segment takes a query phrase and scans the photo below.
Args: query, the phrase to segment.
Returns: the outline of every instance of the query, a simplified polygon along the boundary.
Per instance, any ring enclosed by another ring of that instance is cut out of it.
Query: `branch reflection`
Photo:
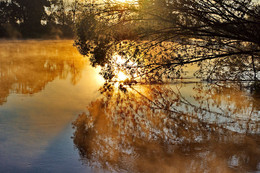
[[[75,130],[73,138],[75,146],[76,146],[84,163],[97,170],[102,169],[113,172],[184,172],[209,172],[216,171],[220,172],[251,171],[255,171],[260,169],[260,143],[259,139],[260,129],[259,102],[256,102],[252,97],[241,91],[229,88],[198,83],[198,84],[156,85],[130,87],[125,93],[111,89],[105,93],[103,97],[91,103],[88,107],[88,112],[80,114],[73,124]]]

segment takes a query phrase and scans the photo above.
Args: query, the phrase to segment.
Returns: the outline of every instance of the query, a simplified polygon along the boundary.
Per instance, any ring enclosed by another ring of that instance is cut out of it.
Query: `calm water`
[[[73,142],[71,139],[73,132],[71,124],[78,114],[86,110],[86,105],[99,96],[98,89],[102,83],[102,78],[98,76],[97,71],[89,66],[85,59],[79,55],[76,49],[72,47],[73,41],[9,41],[0,43],[0,172],[4,172],[8,171],[13,172],[20,172],[50,171],[65,172],[89,170],[86,166],[82,165],[77,151],[73,146]]]
[[[223,87],[201,83],[190,83],[165,85],[139,86],[128,88],[128,93],[116,92],[100,95],[98,89],[103,85],[103,80],[98,74],[98,69],[91,68],[86,59],[82,57],[72,45],[73,41],[0,41],[0,172],[255,172],[260,171],[260,102],[259,93],[253,93],[243,92],[234,86]]]

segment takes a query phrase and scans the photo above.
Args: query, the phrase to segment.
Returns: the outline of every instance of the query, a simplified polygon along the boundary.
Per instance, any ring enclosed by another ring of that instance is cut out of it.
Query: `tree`
[[[13,0],[13,3],[15,3],[19,6],[21,13],[22,16],[21,27],[22,32],[25,37],[34,37],[38,35],[42,32],[42,26],[41,22],[45,14],[45,6],[49,6],[49,1],[47,0],[39,0],[35,1],[27,0]]]
[[[73,32],[76,19],[81,10],[79,10],[82,5],[82,3],[75,1],[66,2],[62,0],[53,0],[49,2],[51,3],[50,7],[45,10],[49,13],[46,16],[47,21],[46,21],[48,29],[50,34],[57,37],[73,37],[74,32]]]
[[[115,52],[127,60],[125,62],[133,61],[135,65],[130,68],[127,64],[121,69],[131,76],[131,68],[139,72],[138,78],[145,78],[145,81],[159,81],[165,78],[176,78],[181,76],[182,68],[186,65],[196,63],[201,69],[195,74],[203,79],[210,81],[215,80],[224,80],[241,81],[246,80],[255,81],[259,81],[260,59],[259,61],[260,43],[260,6],[249,0],[215,0],[211,1],[203,0],[177,0],[172,1],[156,0],[139,0],[138,3],[126,4],[113,4],[109,3],[89,5],[95,9],[90,10],[83,15],[78,23],[77,34],[78,37],[75,44],[83,55],[90,56],[94,65],[100,65],[105,66],[103,74],[112,73],[110,80],[115,76],[113,73],[113,65],[107,69]],[[97,22],[90,23],[88,29],[83,23],[87,21],[90,16]],[[94,28],[89,32],[89,28]]]
[[[45,7],[49,5],[49,1],[47,0],[39,0],[35,1],[27,0],[10,0],[12,1],[0,2],[1,8],[1,26],[5,26],[4,28],[5,32],[10,33],[2,36],[7,36],[12,37],[13,33],[15,32],[10,32],[14,29],[21,33],[24,37],[36,37],[40,35],[43,31],[42,20],[45,15]]]
[[[17,4],[12,1],[10,2],[5,1],[1,1],[0,4],[0,37],[20,37],[19,26],[19,22],[23,21],[22,20],[21,10]]]

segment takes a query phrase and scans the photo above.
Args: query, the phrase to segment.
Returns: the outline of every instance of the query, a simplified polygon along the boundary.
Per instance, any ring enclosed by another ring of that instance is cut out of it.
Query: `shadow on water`
[[[68,75],[71,75],[71,83],[75,85],[80,78],[82,71],[84,68],[86,63],[84,59],[78,53],[76,49],[69,49],[67,48],[73,44],[68,41],[62,44],[59,42],[51,41],[33,41],[36,43],[34,45],[32,41],[1,41],[0,46],[0,105],[6,102],[6,98],[8,97],[10,93],[27,94],[33,94],[42,91],[47,84],[57,78],[66,79]]]
[[[79,152],[83,163],[91,167],[95,170],[104,170],[114,172],[235,172],[260,171],[260,110],[259,99],[253,97],[248,93],[240,90],[233,86],[224,87],[202,83],[195,83],[193,84],[159,85],[145,86],[136,86],[128,89],[126,93],[114,90],[105,93],[103,97],[91,103],[88,107],[88,111],[79,115],[73,123],[75,130],[73,138],[75,145]]]

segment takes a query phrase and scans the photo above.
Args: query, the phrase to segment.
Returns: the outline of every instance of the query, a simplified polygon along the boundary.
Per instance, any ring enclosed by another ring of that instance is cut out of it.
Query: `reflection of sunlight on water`
[[[79,53],[76,48],[72,46],[73,40],[49,41],[22,40],[24,41],[1,41],[0,44],[0,137],[0,172],[18,172],[13,170],[19,169],[19,172],[27,172],[29,168],[31,173],[36,171],[30,167],[36,167],[41,165],[43,172],[65,172],[63,171],[53,171],[59,166],[65,168],[68,163],[76,165],[81,163],[77,162],[78,157],[74,151],[70,139],[71,133],[63,131],[70,128],[70,124],[76,115],[80,112],[85,109],[86,103],[96,99],[99,95],[98,88],[103,85],[104,79],[98,74],[101,68],[94,68],[89,66],[87,61]],[[67,139],[60,146],[58,142],[61,136]],[[45,155],[52,155],[52,158],[43,159]],[[54,164],[54,169],[48,166]],[[69,149],[65,150],[66,145]],[[63,157],[69,155],[69,157]]]
[[[102,67],[99,66],[95,67],[94,72],[95,70],[95,73],[96,83],[101,86],[102,86],[102,83],[103,85],[105,81],[103,77],[100,75],[99,74],[101,70],[101,68]]]

